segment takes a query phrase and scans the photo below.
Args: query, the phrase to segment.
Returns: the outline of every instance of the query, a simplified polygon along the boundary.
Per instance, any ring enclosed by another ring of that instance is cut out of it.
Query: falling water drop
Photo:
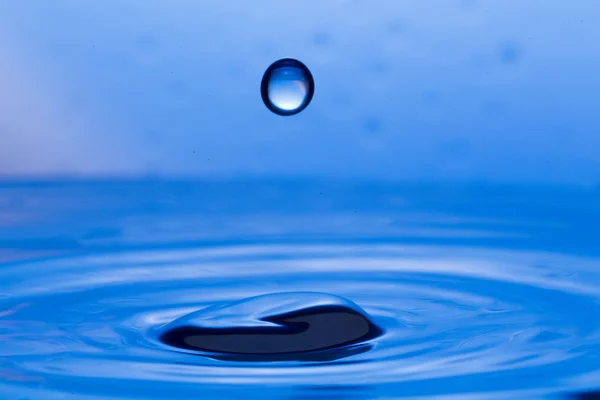
[[[297,114],[306,108],[311,101],[314,93],[314,81],[311,73],[307,67],[302,63],[294,59],[285,58],[275,62],[265,71],[261,84],[261,94],[263,101],[269,110],[279,115],[286,116]]]

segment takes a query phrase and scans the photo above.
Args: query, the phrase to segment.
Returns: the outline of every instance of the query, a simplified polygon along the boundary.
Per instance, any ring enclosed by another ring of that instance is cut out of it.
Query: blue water
[[[143,181],[6,182],[0,185],[0,399],[327,399],[545,399],[600,387],[600,245],[600,189],[588,187],[358,183],[302,181]],[[156,333],[177,319],[207,307],[231,304],[254,296],[293,292],[321,292],[348,299],[366,312],[384,333],[368,341],[368,349],[331,360],[236,360],[218,359],[176,349],[160,341]]]

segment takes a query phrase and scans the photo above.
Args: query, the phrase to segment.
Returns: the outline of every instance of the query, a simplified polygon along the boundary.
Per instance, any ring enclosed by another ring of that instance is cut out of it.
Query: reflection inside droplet
[[[266,71],[263,77],[261,85],[261,92],[262,98],[266,106],[273,112],[280,115],[292,115],[298,113],[308,106],[312,98],[314,91],[314,82],[311,74],[307,67],[299,61],[292,59],[282,59],[271,65]]]

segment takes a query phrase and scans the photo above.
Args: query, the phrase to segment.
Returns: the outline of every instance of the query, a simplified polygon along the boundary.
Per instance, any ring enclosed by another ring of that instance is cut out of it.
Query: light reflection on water
[[[430,398],[465,399],[544,398],[553,394],[597,386],[600,331],[596,317],[600,310],[598,251],[590,235],[596,234],[600,193],[592,189],[442,188],[433,186],[347,185],[274,182],[213,183],[191,182],[75,182],[60,184],[7,183],[1,186],[0,336],[0,393],[2,398],[74,398],[244,398],[259,391],[262,398]],[[347,298],[361,306],[385,332],[371,342],[372,349],[333,361],[227,362],[176,351],[157,341],[156,330],[174,319],[207,306],[269,293],[321,291]]]

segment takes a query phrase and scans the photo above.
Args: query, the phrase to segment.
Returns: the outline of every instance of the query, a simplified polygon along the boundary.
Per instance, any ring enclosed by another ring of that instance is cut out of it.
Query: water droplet
[[[312,99],[314,92],[314,81],[310,71],[304,64],[297,60],[288,58],[277,61],[270,66],[265,72],[261,84],[261,93],[263,101],[269,110],[279,115],[286,116],[297,114],[306,108]]]
[[[210,357],[239,361],[282,361],[287,359],[328,361],[360,353],[369,349],[365,342],[378,336],[383,332],[370,319],[367,313],[351,301],[329,294],[309,292],[282,293],[259,296],[227,304],[219,304],[184,316],[168,324],[161,329],[160,340],[165,344],[186,350],[197,351]]]

